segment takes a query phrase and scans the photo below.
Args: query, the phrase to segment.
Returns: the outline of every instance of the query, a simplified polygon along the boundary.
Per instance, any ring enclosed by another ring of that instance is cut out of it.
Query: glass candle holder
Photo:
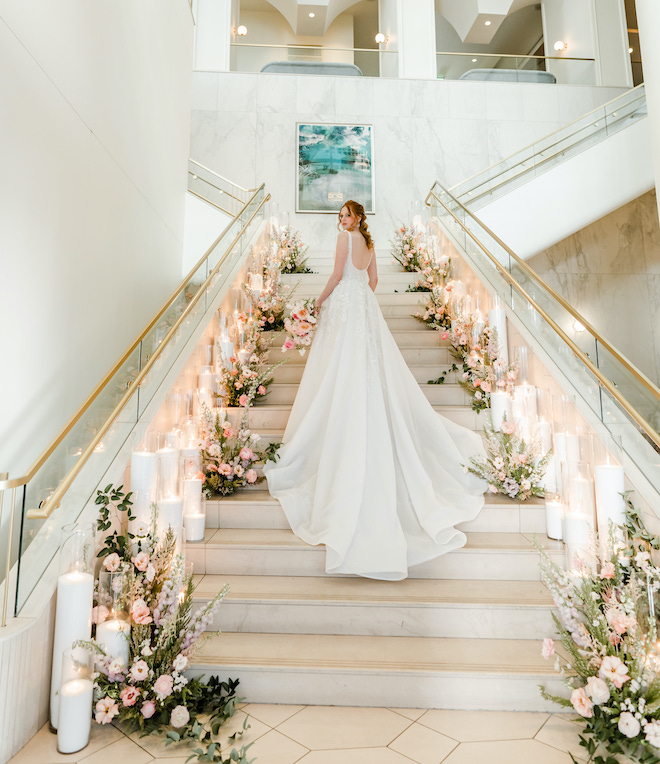
[[[151,521],[152,505],[155,501],[156,496],[158,473],[158,460],[157,455],[159,434],[155,432],[149,432],[137,443],[131,455],[130,470],[130,486],[132,494],[132,502],[131,513],[136,519],[129,522],[129,532],[135,533],[138,526],[149,526]]]
[[[57,748],[60,753],[67,754],[74,753],[86,747],[89,741],[91,725],[93,694],[93,680],[94,658],[91,652],[80,647],[65,649],[60,663],[61,683],[57,730]]]
[[[622,528],[626,519],[626,504],[623,495],[625,491],[625,476],[622,460],[623,453],[619,437],[614,437],[612,441],[606,445],[598,441],[595,455],[594,479],[598,533],[601,552],[605,558],[610,546],[610,539],[614,544],[624,540],[625,533]]]
[[[89,640],[91,635],[94,579],[93,573],[95,560],[95,533],[94,524],[90,522],[64,525],[61,532],[60,555],[60,571],[57,584],[56,612],[51,680],[51,725],[56,729],[59,722],[59,697],[61,680],[62,658],[65,649],[70,648],[76,640]]]
[[[96,629],[96,640],[104,649],[107,657],[114,658],[121,658],[125,666],[129,665],[130,613],[131,592],[133,581],[133,566],[123,562],[116,571],[101,570],[99,574],[98,597],[98,621]]]

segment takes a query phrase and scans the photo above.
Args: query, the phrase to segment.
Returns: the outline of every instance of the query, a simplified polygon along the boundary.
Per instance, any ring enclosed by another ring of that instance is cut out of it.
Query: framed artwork
[[[297,123],[297,179],[296,212],[320,212],[337,213],[345,201],[352,199],[362,204],[367,213],[374,213],[373,129],[370,125],[319,124]]]

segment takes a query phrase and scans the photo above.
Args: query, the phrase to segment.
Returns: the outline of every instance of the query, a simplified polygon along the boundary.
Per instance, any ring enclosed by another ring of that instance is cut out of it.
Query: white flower
[[[143,656],[147,657],[152,655],[153,654],[153,650],[151,649],[149,641],[145,641],[142,647],[140,652]]]
[[[172,710],[170,720],[171,726],[175,728],[179,728],[187,724],[190,719],[190,715],[186,707],[181,705],[178,705]]]
[[[186,669],[188,662],[188,658],[180,653],[174,660],[172,665],[175,671],[180,672]]]
[[[504,466],[504,460],[499,456],[493,460],[493,465],[496,470],[502,470]]]
[[[597,677],[593,676],[587,680],[586,691],[589,696],[595,705],[600,705],[607,702],[610,697],[610,691],[605,681]]]
[[[622,712],[619,718],[618,725],[619,731],[628,738],[634,738],[639,734],[641,727],[640,723],[631,712]]]
[[[154,580],[156,574],[155,567],[151,564],[149,564],[146,570],[145,574],[148,581],[151,582]]]
[[[120,674],[124,671],[126,667],[123,658],[117,657],[112,659],[108,666],[108,672],[115,675]]]
[[[644,726],[644,731],[646,738],[647,742],[651,745],[656,748],[660,748],[660,721],[654,721],[649,723]]]

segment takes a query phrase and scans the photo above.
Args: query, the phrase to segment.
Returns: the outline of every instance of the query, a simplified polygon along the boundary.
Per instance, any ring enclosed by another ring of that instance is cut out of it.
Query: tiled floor
[[[524,764],[570,764],[569,750],[578,760],[586,761],[586,751],[579,747],[578,734],[581,728],[571,716],[540,713],[478,712],[431,710],[267,705],[249,704],[239,710],[224,730],[225,738],[241,727],[247,713],[250,726],[243,739],[245,743],[254,741],[248,754],[260,764],[457,764]],[[114,727],[93,725],[90,745],[78,754],[63,755],[56,752],[56,737],[50,733],[47,725],[11,760],[10,764],[115,764],[120,761],[124,764],[184,764],[189,754],[188,750],[180,746],[165,747],[160,737],[126,737]]]

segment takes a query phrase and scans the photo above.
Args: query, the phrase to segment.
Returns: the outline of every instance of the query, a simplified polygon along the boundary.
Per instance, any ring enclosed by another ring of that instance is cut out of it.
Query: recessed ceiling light
[[[310,18],[314,18],[315,17],[315,13],[311,12],[310,11],[309,16]]]
[[[478,59],[474,58],[472,60],[473,64],[475,62],[477,62],[477,60]]]
[[[492,22],[490,20],[486,20],[485,23],[486,27],[487,26],[491,25]]]

